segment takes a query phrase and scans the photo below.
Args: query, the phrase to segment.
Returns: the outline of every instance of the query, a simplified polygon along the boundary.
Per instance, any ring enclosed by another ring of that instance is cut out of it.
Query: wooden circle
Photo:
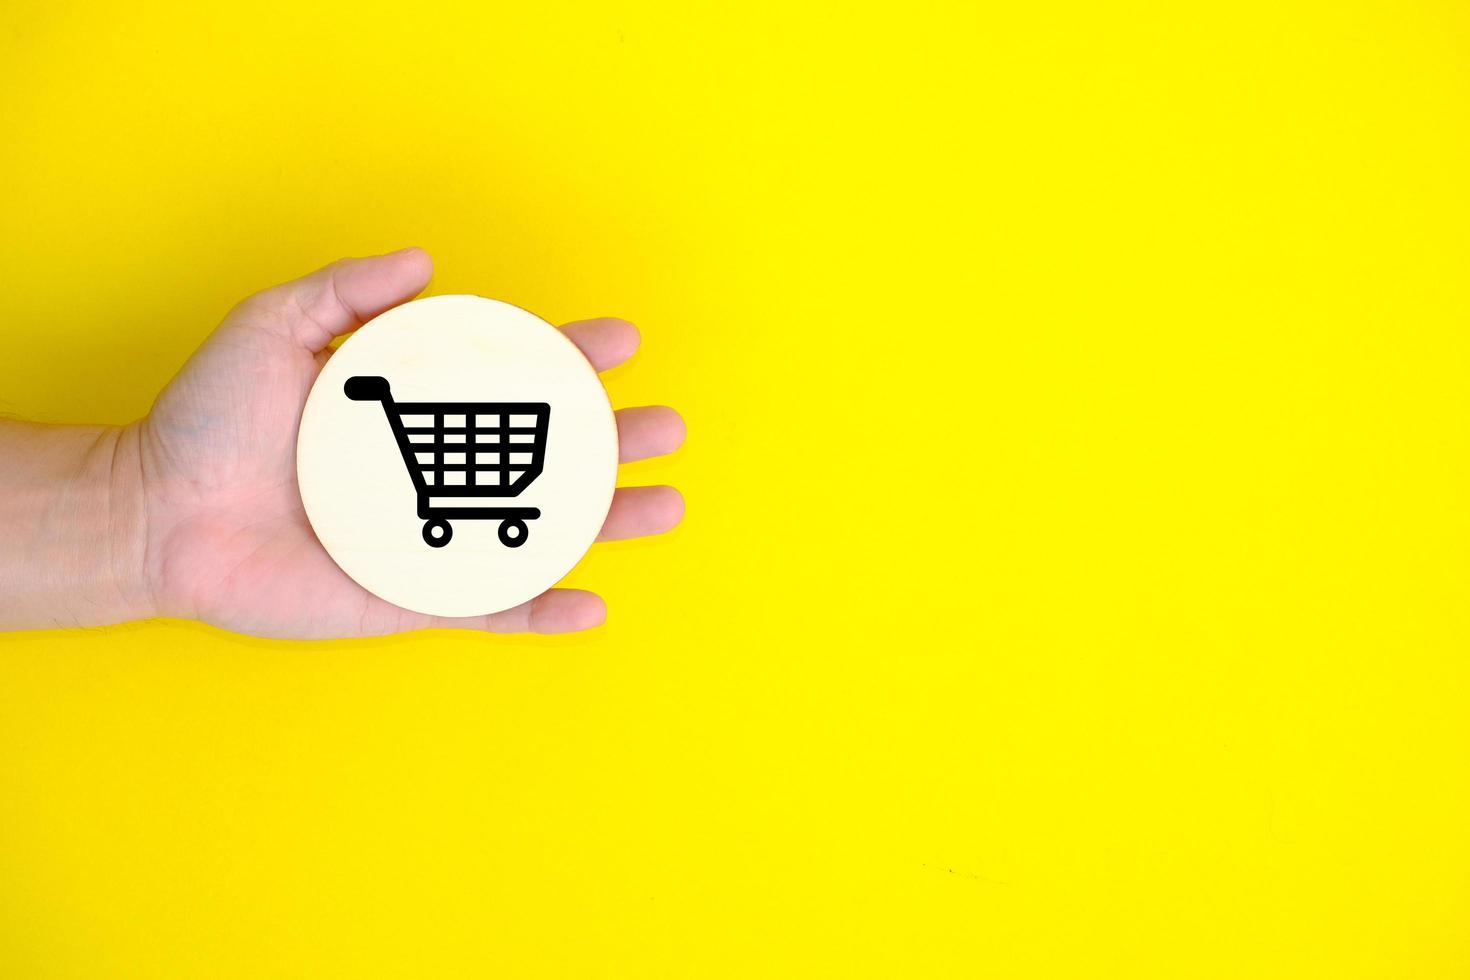
[[[501,611],[533,598],[560,580],[594,542],[609,509],[615,484],[618,454],[615,422],[607,395],[589,362],[561,331],[519,307],[477,296],[453,295],[423,299],[389,310],[357,331],[328,359],[305,404],[297,445],[297,470],[302,501],[319,541],[340,567],[368,591],[401,607],[438,616],[469,616]]]

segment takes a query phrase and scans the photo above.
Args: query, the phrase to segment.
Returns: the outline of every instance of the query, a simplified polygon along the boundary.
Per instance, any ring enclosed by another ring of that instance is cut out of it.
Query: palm
[[[251,634],[296,637],[374,635],[433,625],[556,631],[594,625],[602,619],[601,601],[589,593],[557,589],[509,612],[466,620],[444,620],[409,612],[370,595],[342,572],[320,546],[306,518],[295,480],[295,440],[304,401],[329,351],[330,338],[417,294],[428,281],[428,257],[409,251],[378,258],[341,262],[308,278],[257,295],[235,309],[158,398],[140,433],[145,484],[149,487],[150,542],[160,591],[176,612]],[[619,537],[665,530],[682,516],[682,502],[671,488],[620,489],[603,536]],[[669,451],[682,439],[682,422],[668,409],[631,409],[618,414],[623,459]],[[619,321],[587,321],[567,329],[600,370],[626,358],[636,344],[636,331]]]

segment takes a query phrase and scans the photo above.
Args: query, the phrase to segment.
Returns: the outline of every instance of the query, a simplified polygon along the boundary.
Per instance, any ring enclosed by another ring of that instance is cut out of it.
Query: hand
[[[428,627],[551,633],[586,629],[603,623],[606,608],[597,594],[556,588],[518,607],[491,615],[461,619],[428,616],[399,608],[366,592],[337,567],[315,538],[300,500],[295,477],[295,441],[304,402],[335,338],[424,290],[433,267],[423,250],[409,249],[382,256],[339,261],[309,276],[259,293],[236,306],[160,395],[149,413],[122,442],[137,454],[144,504],[146,576],[159,613],[200,619],[235,631],[271,637],[318,638],[380,635]],[[671,487],[618,488],[599,541],[654,534],[673,528],[683,518],[683,498]],[[626,462],[671,452],[683,442],[685,424],[671,408],[646,406],[616,412],[621,460]],[[627,361],[639,344],[637,328],[619,319],[572,322],[563,328],[598,371]]]

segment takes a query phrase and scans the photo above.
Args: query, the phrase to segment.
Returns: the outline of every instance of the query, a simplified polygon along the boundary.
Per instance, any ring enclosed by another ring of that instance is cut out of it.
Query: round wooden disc
[[[321,544],[344,571],[367,590],[390,602],[418,612],[447,616],[481,615],[513,607],[549,589],[573,567],[596,538],[611,504],[618,459],[616,425],[606,393],[587,359],[558,329],[523,309],[483,297],[451,294],[415,301],[386,312],[357,331],[329,358],[305,404],[297,445],[298,480],[305,510]]]

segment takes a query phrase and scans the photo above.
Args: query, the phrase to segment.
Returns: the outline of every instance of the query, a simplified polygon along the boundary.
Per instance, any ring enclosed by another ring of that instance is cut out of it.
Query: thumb
[[[426,287],[433,273],[433,261],[423,249],[408,248],[383,255],[339,260],[303,278],[268,289],[246,301],[244,307],[267,314],[270,321],[289,334],[289,340],[314,354],[324,350],[335,337],[352,330],[386,310],[410,300]]]

